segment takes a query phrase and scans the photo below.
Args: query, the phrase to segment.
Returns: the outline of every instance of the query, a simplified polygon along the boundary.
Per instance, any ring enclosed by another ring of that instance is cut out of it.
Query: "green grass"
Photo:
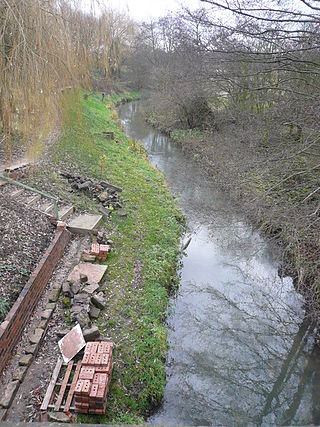
[[[167,348],[166,310],[172,285],[177,279],[176,272],[176,264],[179,257],[179,243],[184,221],[181,212],[177,209],[160,172],[151,166],[141,145],[127,137],[122,130],[116,114],[112,106],[120,101],[119,95],[108,98],[103,105],[99,97],[90,97],[86,100],[78,98],[74,96],[65,102],[63,132],[58,145],[54,148],[53,163],[58,167],[62,166],[99,179],[103,178],[124,189],[121,197],[128,215],[126,219],[120,219],[115,211],[112,215],[112,219],[105,224],[115,245],[111,255],[107,262],[109,267],[107,277],[107,308],[98,320],[100,331],[115,342],[116,346],[114,357],[115,362],[107,408],[107,413],[105,417],[83,416],[79,417],[79,422],[104,423],[141,423],[154,407],[161,402],[165,385],[165,363]],[[114,131],[115,141],[108,141],[101,135],[102,131]],[[83,204],[90,206],[84,195]]]

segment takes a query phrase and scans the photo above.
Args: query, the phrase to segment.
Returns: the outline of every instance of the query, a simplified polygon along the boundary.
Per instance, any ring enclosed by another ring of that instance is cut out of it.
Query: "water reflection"
[[[316,424],[320,422],[319,394],[320,380],[320,365],[319,350],[314,347],[314,327],[305,317],[302,298],[295,292],[291,278],[280,279],[277,273],[277,254],[273,247],[258,235],[234,209],[227,197],[215,188],[215,183],[206,177],[201,169],[182,153],[181,149],[166,137],[147,127],[139,112],[139,102],[122,106],[120,116],[126,130],[133,138],[141,140],[147,149],[153,164],[162,170],[173,194],[179,198],[179,202],[187,218],[189,228],[193,238],[183,261],[180,293],[172,300],[168,319],[170,347],[167,365],[167,384],[162,408],[150,419],[150,423],[190,425],[261,425]]]

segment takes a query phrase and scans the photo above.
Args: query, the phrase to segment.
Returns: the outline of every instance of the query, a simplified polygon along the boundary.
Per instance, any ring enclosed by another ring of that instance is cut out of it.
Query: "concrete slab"
[[[67,226],[70,231],[74,233],[81,234],[85,234],[89,233],[98,228],[101,223],[103,219],[102,215],[94,215],[84,214],[75,218],[68,223]]]
[[[80,325],[78,324],[66,335],[58,342],[59,347],[63,357],[64,362],[67,363],[77,354],[79,353],[81,349],[85,347],[86,343],[84,339]]]
[[[59,215],[59,220],[61,221],[65,221],[69,215],[70,216],[73,213],[74,209],[74,207],[72,206],[64,206],[60,208],[58,213]]]
[[[91,284],[95,284],[93,283],[99,284],[103,278],[103,277],[106,272],[108,267],[104,265],[95,264],[89,263],[81,263],[74,267],[73,271],[69,274],[68,279],[68,281],[75,282],[79,282],[80,280],[80,274],[85,274],[88,278],[88,282]]]

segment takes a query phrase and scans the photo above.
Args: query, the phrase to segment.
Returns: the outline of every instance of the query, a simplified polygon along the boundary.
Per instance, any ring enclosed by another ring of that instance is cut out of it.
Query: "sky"
[[[165,15],[169,11],[173,11],[181,8],[181,5],[187,6],[193,9],[199,7],[203,7],[203,3],[199,0],[131,0],[100,0],[100,2],[112,7],[112,8],[125,11],[129,11],[130,16],[134,19],[138,21],[142,21],[147,20],[150,18],[156,18]]]

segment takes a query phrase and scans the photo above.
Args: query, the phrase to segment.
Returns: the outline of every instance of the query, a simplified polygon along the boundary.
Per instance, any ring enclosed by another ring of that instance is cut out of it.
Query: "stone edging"
[[[24,329],[36,306],[58,262],[62,256],[66,246],[70,240],[71,234],[66,230],[57,230],[54,239],[46,251],[38,265],[30,277],[4,321],[0,326],[0,374],[4,369],[8,361],[11,357]]]

